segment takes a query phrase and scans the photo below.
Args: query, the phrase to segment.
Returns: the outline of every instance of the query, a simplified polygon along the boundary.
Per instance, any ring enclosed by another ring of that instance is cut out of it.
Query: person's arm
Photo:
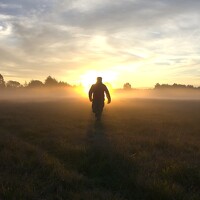
[[[93,99],[93,84],[90,89],[88,94],[89,98],[89,99],[92,103]]]
[[[105,85],[105,90],[106,96],[108,100],[108,104],[111,103],[111,97],[108,89]]]

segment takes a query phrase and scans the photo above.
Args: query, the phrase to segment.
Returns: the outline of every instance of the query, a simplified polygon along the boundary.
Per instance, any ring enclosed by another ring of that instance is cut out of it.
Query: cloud
[[[33,1],[21,0],[17,4],[15,0],[0,0],[0,40],[1,44],[0,53],[0,72],[15,73],[16,77],[23,74],[25,78],[30,77],[34,74],[42,77],[52,73],[61,77],[63,73],[74,72],[84,70],[88,67],[95,68],[104,68],[109,67],[113,69],[122,70],[121,66],[126,66],[135,73],[142,75],[142,73],[150,74],[163,74],[169,71],[173,73],[185,74],[184,64],[189,68],[191,63],[199,63],[195,60],[199,51],[199,39],[200,28],[199,24],[200,16],[199,12],[200,2],[197,0],[188,1],[184,0],[157,0],[153,1],[143,0],[118,0],[114,1],[98,0],[39,0]],[[196,70],[189,70],[186,72],[196,76]],[[178,67],[178,72],[172,69]],[[194,65],[196,69],[199,65]],[[152,76],[152,81],[156,78]]]

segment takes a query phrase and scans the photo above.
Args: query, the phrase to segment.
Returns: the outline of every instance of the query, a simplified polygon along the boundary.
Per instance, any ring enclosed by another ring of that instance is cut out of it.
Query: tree
[[[45,85],[40,81],[38,80],[32,80],[28,83],[27,87],[36,88],[37,87],[41,87]]]
[[[7,88],[17,88],[21,87],[21,84],[17,81],[13,81],[11,80],[6,83]]]
[[[60,81],[58,82],[58,86],[63,87],[70,87],[71,85],[66,82]]]
[[[51,86],[49,87],[56,86],[58,85],[58,81],[54,78],[53,78],[50,76],[48,76],[45,81],[45,86]]]
[[[187,85],[186,87],[190,89],[194,89],[195,87],[192,85]]]
[[[127,84],[126,82],[123,86],[124,89],[129,90],[131,89],[131,84],[127,82]]]
[[[157,89],[169,89],[173,86],[166,84],[161,84],[157,83],[154,88]]]
[[[161,88],[161,86],[158,82],[157,84],[156,82],[155,89],[157,89]]]
[[[5,82],[3,77],[0,73],[0,88],[5,88]]]
[[[157,83],[155,86],[155,89],[194,89],[196,88],[192,85],[186,85],[174,83],[173,85],[165,84],[161,84]]]

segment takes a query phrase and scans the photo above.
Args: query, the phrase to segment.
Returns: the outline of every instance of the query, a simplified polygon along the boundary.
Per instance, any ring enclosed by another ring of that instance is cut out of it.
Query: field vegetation
[[[96,122],[90,108],[90,104],[87,100],[74,98],[65,98],[60,100],[53,99],[49,101],[17,101],[1,100],[0,105],[0,199],[57,200],[65,199],[76,200],[149,200],[200,200],[200,195],[200,100],[188,100],[130,99],[122,99],[115,100],[105,108],[101,122]]]

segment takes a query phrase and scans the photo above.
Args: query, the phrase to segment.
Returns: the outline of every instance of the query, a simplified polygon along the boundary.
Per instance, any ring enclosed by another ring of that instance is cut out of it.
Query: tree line
[[[7,81],[7,82],[5,81],[3,76],[0,73],[0,86],[1,90],[3,88],[33,88],[50,87],[72,87],[71,85],[67,83],[62,81],[58,81],[50,76],[49,76],[45,79],[44,84],[42,81],[38,80],[31,80],[28,84],[26,81],[23,85],[17,81],[11,80]]]
[[[154,87],[154,89],[200,89],[200,87],[194,87],[193,85],[189,85],[179,84],[175,83],[171,85],[169,84],[161,84],[157,83]],[[124,90],[131,90],[132,88],[131,84],[127,82],[127,83],[124,84],[123,87]]]
[[[54,78],[50,76],[47,77],[44,82],[43,82],[39,80],[31,80],[28,84],[26,81],[23,85],[17,81],[11,80],[7,81],[7,82],[5,81],[3,76],[0,74],[0,89],[5,88],[32,88],[51,87],[72,87],[71,85],[66,82],[60,81],[58,81]],[[200,89],[200,87],[194,87],[193,85],[189,85],[179,84],[175,83],[171,85],[169,84],[163,84],[157,83],[154,88],[155,89]],[[123,85],[123,89],[126,90],[131,90],[132,88],[131,84],[127,82]]]
[[[171,85],[169,84],[161,84],[157,83],[154,88],[155,89],[200,89],[200,87],[194,87],[193,85],[189,85],[179,84],[175,83]]]

